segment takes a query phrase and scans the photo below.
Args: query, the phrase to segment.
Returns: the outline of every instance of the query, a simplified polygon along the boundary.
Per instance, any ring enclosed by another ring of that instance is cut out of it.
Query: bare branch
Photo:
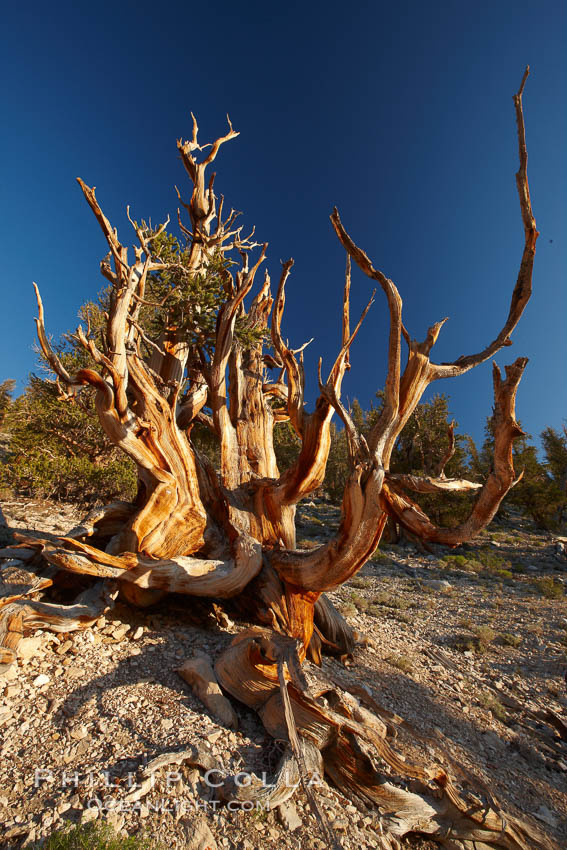
[[[322,360],[320,357],[318,369],[318,378],[320,393],[334,409],[337,413],[345,426],[350,463],[352,467],[364,460],[369,458],[370,454],[367,442],[364,436],[359,433],[350,415],[342,403],[336,387],[330,379],[326,386],[322,384],[321,373]]]
[[[395,476],[386,481],[383,489],[384,503],[388,511],[403,527],[423,540],[454,546],[471,539],[491,521],[507,493],[518,480],[514,471],[512,450],[514,440],[524,434],[515,419],[515,400],[517,389],[527,362],[527,358],[519,358],[511,365],[505,367],[506,379],[502,380],[499,368],[494,364],[493,373],[495,404],[493,417],[495,442],[493,468],[482,488],[471,513],[467,520],[455,528],[439,528],[432,523],[420,507],[392,486]]]
[[[337,391],[340,391],[340,386],[347,365],[349,350],[361,327],[364,320],[374,301],[376,290],[374,289],[368,302],[362,313],[356,326],[353,332],[344,341],[345,325],[343,322],[343,345],[338,355],[332,368],[327,381],[327,385],[332,383]],[[349,311],[348,299],[346,305],[347,316]]]
[[[510,338],[531,296],[532,290],[532,274],[538,234],[532,210],[527,175],[527,151],[525,137],[525,128],[522,104],[522,95],[529,71],[529,65],[525,71],[519,91],[514,96],[519,148],[519,169],[516,175],[516,180],[525,235],[524,249],[516,284],[512,296],[509,314],[504,327],[490,345],[477,354],[459,357],[455,362],[435,365],[432,379],[459,376],[490,358],[500,349],[513,343]]]
[[[95,195],[95,187],[88,187],[81,178],[76,178],[79,184],[87,201],[99,224],[111,251],[115,264],[116,278],[121,279],[128,274],[129,270],[127,259],[127,249],[119,242],[116,229],[112,227],[99,205]]]
[[[265,396],[273,395],[287,403],[288,399],[288,387],[283,383],[264,383],[262,387],[262,391]]]
[[[42,352],[51,367],[58,377],[66,384],[70,386],[80,386],[84,383],[77,380],[76,376],[71,376],[64,367],[59,358],[52,349],[46,334],[44,318],[44,309],[38,286],[35,282],[33,284],[36,296],[38,307],[38,317],[35,321],[36,325],[38,338]]]
[[[352,240],[343,227],[336,207],[331,216],[331,220],[341,244],[365,274],[379,283],[387,297],[390,316],[388,367],[385,389],[385,400],[381,416],[369,435],[368,444],[376,457],[381,457],[389,437],[395,425],[398,416],[400,395],[400,361],[401,357],[402,301],[395,284],[380,271],[376,270],[367,256]]]
[[[208,386],[204,383],[194,385],[183,399],[183,403],[179,405],[176,416],[177,426],[182,429],[187,428],[195,419],[207,403],[208,395]]]
[[[146,345],[162,357],[168,356],[162,347],[149,337],[146,334],[143,329],[132,317],[128,316],[127,320],[130,325],[135,328],[139,336]]]
[[[343,301],[343,347],[345,346],[350,336],[350,300],[351,278],[351,259],[350,254],[347,253],[346,259],[345,282]],[[350,369],[349,351],[347,350],[345,361],[345,369],[348,370]]]
[[[43,303],[37,285],[33,283],[38,305],[38,318],[35,320],[38,338],[42,352],[50,366],[56,374],[58,379],[71,388],[89,385],[94,386],[99,392],[101,406],[106,410],[114,407],[114,394],[111,387],[101,376],[89,369],[81,369],[76,374],[72,375],[67,371],[53,350],[49,342],[45,328]]]
[[[213,143],[211,151],[203,163],[203,165],[208,165],[216,158],[218,151],[221,145],[239,135],[239,131],[234,131],[228,114],[227,115],[227,120],[229,127],[229,132],[224,136],[218,139]]]
[[[451,479],[443,477],[436,478],[425,476],[416,476],[408,474],[395,474],[387,472],[386,477],[386,482],[419,492],[424,493],[433,493],[454,492],[478,490],[482,487],[482,484],[462,479]]]
[[[303,372],[293,353],[284,342],[281,333],[281,326],[285,305],[285,285],[294,263],[293,258],[282,264],[282,270],[273,309],[271,328],[271,336],[274,349],[285,367],[288,384],[288,413],[295,432],[301,437],[303,429],[303,417],[304,385]]]

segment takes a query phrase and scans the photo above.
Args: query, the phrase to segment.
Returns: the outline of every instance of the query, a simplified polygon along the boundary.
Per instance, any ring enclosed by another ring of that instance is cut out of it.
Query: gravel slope
[[[175,671],[185,659],[202,650],[214,658],[246,624],[237,623],[196,600],[174,600],[141,612],[119,604],[87,632],[59,636],[39,632],[21,642],[19,664],[0,680],[0,847],[21,848],[48,834],[62,822],[104,817],[118,830],[149,833],[172,847],[261,849],[272,846],[324,850],[325,844],[302,791],[284,811],[231,811],[212,807],[201,769],[185,765],[177,778],[161,770],[154,788],[127,811],[124,802],[147,761],[164,752],[194,744],[228,772],[273,770],[280,752],[253,713],[238,705],[239,732],[228,731],[211,718]],[[567,845],[567,707],[567,608],[562,592],[567,570],[562,540],[539,532],[517,514],[486,531],[473,546],[419,553],[411,546],[383,546],[360,573],[331,597],[365,640],[347,668],[335,658],[324,661],[324,673],[370,687],[375,700],[403,717],[433,740],[421,751],[404,750],[410,756],[431,758],[432,752],[446,752],[455,770],[487,783],[504,808],[533,822],[549,835],[550,848]],[[370,812],[359,809],[326,784],[316,790],[345,850],[376,847],[375,822]],[[81,517],[75,507],[44,502],[8,500],[1,505],[10,527],[61,534]],[[301,546],[313,546],[332,533],[339,511],[321,500],[299,509],[298,536]],[[406,846],[435,847],[417,837]],[[88,807],[91,800],[103,800],[106,811]]]

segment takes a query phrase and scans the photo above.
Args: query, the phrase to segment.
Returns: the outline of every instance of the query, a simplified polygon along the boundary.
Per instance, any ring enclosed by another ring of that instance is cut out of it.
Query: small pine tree
[[[0,426],[2,426],[9,409],[12,402],[12,396],[15,388],[16,382],[14,379],[8,379],[1,383],[0,384]]]
[[[93,413],[92,395],[84,392],[80,399],[71,399],[61,404],[59,390],[56,385],[33,374],[23,394],[11,404],[3,425],[8,441],[8,446],[2,469],[2,484],[15,492],[30,496],[72,500],[89,503],[101,499],[130,498],[136,493],[136,477],[134,467],[122,453],[110,446]]]

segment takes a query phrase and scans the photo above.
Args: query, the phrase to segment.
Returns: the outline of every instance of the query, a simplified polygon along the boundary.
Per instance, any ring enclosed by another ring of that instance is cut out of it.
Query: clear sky
[[[561,426],[566,416],[566,293],[567,5],[561,0],[480,0],[476,2],[271,2],[117,2],[10,3],[3,14],[3,126],[1,136],[2,257],[1,380],[15,376],[21,389],[35,364],[32,279],[38,282],[45,302],[48,329],[54,336],[77,326],[77,308],[104,285],[97,266],[107,247],[75,181],[76,176],[97,187],[97,197],[124,241],[131,242],[124,206],[129,202],[134,217],[161,221],[178,206],[173,185],[189,190],[176,150],[176,138],[191,135],[190,110],[197,114],[203,142],[225,132],[227,111],[241,135],[220,150],[215,188],[257,228],[257,237],[270,243],[268,258],[273,281],[279,276],[279,260],[293,256],[296,262],[289,284],[284,333],[295,347],[314,336],[306,357],[310,401],[316,393],[316,364],[319,354],[330,369],[339,343],[344,256],[328,220],[334,203],[353,238],[398,286],[404,301],[404,321],[412,336],[423,338],[430,323],[449,315],[433,357],[440,362],[483,349],[504,323],[521,256],[523,232],[515,185],[517,142],[512,98],[528,62],[532,70],[524,95],[532,202],[540,232],[532,299],[509,348],[495,358],[502,365],[523,354],[531,358],[518,395],[518,414],[526,430],[536,436],[546,425]],[[354,347],[342,395],[368,405],[383,382],[386,347],[385,301],[380,292]],[[492,404],[491,367],[487,363],[460,379],[436,383],[434,391],[448,393],[461,429],[480,439]],[[353,319],[368,298],[372,283],[359,274],[353,278]]]

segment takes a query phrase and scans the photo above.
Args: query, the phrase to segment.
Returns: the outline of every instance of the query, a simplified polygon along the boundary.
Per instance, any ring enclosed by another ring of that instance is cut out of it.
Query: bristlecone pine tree
[[[429,358],[445,319],[430,327],[422,343],[410,338],[402,322],[402,300],[396,287],[352,240],[335,209],[330,220],[348,257],[340,350],[326,380],[319,374],[319,395],[312,413],[305,410],[302,350],[290,350],[282,334],[286,284],[294,261],[284,262],[274,297],[268,273],[245,308],[266,253],[234,226],[234,212],[223,218],[223,201],[217,202],[209,169],[223,144],[239,135],[231,128],[201,155],[195,118],[191,140],[178,142],[179,153],[193,186],[186,224],[179,222],[188,242],[184,266],[164,263],[153,248],[167,226],[152,230],[131,220],[138,242],[132,258],[103,212],[92,188],[78,181],[110,248],[100,268],[111,287],[106,327],[100,338],[79,326],[75,337],[89,354],[93,365],[70,375],[49,343],[39,291],[37,330],[42,351],[66,394],[90,385],[96,390],[96,410],[104,432],[136,463],[139,485],[135,503],[114,503],[91,512],[81,526],[59,541],[20,540],[20,545],[36,551],[36,563],[48,561],[51,572],[38,577],[32,591],[49,586],[54,569],[94,577],[92,585],[71,608],[21,597],[3,600],[3,661],[8,664],[20,634],[37,626],[63,631],[87,626],[111,602],[116,586],[131,603],[147,606],[168,593],[232,600],[260,625],[240,634],[216,662],[215,672],[224,691],[257,711],[269,733],[290,743],[281,767],[295,763],[304,783],[315,770],[378,813],[377,847],[396,848],[406,833],[423,832],[454,848],[490,847],[529,848],[548,846],[535,829],[503,814],[481,790],[474,799],[438,764],[422,765],[406,761],[391,744],[399,718],[383,710],[360,688],[357,701],[344,685],[321,680],[308,686],[302,666],[307,658],[318,664],[325,649],[340,655],[352,652],[355,636],[324,595],[352,577],[374,553],[389,516],[419,539],[453,546],[469,540],[489,523],[516,478],[512,462],[512,441],[522,433],[515,419],[515,394],[527,361],[520,357],[502,373],[494,366],[494,465],[483,485],[444,477],[443,464],[429,477],[389,473],[390,459],[396,440],[431,382],[461,376],[512,343],[510,337],[530,297],[537,231],[529,196],[522,98],[528,68],[514,100],[521,162],[516,176],[526,243],[509,313],[502,330],[484,350],[440,365]],[[385,292],[390,318],[383,411],[366,438],[360,434],[341,401],[341,383],[349,364],[349,351],[372,300],[353,329],[349,317],[350,260]],[[333,540],[312,550],[297,549],[294,520],[297,503],[322,485],[329,450],[332,413],[337,412],[347,433],[352,471],[345,487],[340,525]],[[477,488],[479,493],[469,517],[455,528],[438,528],[413,501],[407,491],[448,493]],[[216,318],[213,346],[202,344],[192,324],[191,280],[205,279],[212,263],[221,276],[224,296]],[[273,445],[273,428],[288,420],[301,442],[300,454],[288,470],[278,470]],[[215,434],[221,448],[219,471],[193,447],[190,429],[202,422]],[[147,289],[152,274],[172,282],[157,303]],[[277,780],[273,789],[256,789],[274,804],[293,792]],[[151,308],[163,319],[152,337],[141,320],[142,309]],[[312,803],[331,846],[337,844],[310,789]],[[247,343],[238,340],[237,323],[251,331]],[[221,259],[238,255],[236,267]],[[409,351],[402,368],[402,341]],[[272,352],[262,350],[269,337]]]

